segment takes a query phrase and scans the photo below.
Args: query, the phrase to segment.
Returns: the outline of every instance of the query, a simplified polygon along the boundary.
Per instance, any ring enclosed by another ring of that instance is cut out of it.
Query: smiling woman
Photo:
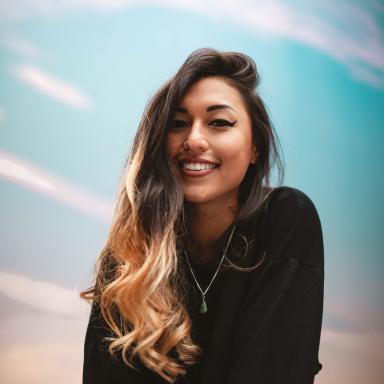
[[[245,54],[204,48],[193,52],[177,72],[152,98],[145,110],[121,179],[112,226],[106,243],[99,256],[94,284],[80,295],[93,302],[85,340],[83,384],[145,383],[246,384],[257,382],[265,384],[310,384],[321,367],[318,357],[322,319],[324,270],[322,228],[315,206],[305,193],[293,187],[269,185],[272,162],[276,160],[282,180],[283,168],[276,146],[277,138],[257,89],[259,78],[254,61]]]
[[[250,164],[254,164],[256,160],[256,147],[252,137],[252,124],[239,91],[228,83],[223,77],[207,77],[193,84],[180,102],[181,106],[176,111],[175,120],[171,123],[167,138],[167,146],[169,157],[180,164],[183,176],[182,181],[185,200],[191,203],[201,203],[221,199],[236,206],[238,199],[238,187],[243,179]]]

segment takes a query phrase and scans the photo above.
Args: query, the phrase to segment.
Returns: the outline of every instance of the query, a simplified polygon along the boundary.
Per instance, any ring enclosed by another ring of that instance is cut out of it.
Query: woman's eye
[[[233,126],[236,122],[237,121],[232,122],[226,121],[228,120],[221,119],[217,119],[209,123],[215,126],[221,127],[228,126]]]
[[[215,126],[213,127],[224,127],[229,126],[233,127],[232,126],[238,121],[230,122],[224,119],[217,119],[212,121],[208,124]],[[188,122],[186,122],[182,120],[173,120],[171,123],[170,128],[172,129],[176,129],[183,128],[188,126]]]
[[[171,124],[171,128],[179,128],[184,127],[188,124],[187,123],[181,120],[174,120]]]

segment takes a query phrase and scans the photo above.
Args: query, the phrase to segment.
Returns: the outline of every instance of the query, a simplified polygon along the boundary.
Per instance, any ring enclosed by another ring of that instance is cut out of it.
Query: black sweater
[[[204,314],[197,313],[201,303],[201,295],[187,266],[189,294],[188,310],[193,324],[192,339],[204,349],[198,364],[188,368],[187,377],[177,379],[176,384],[313,384],[315,376],[322,367],[318,359],[318,355],[322,323],[324,282],[324,259],[321,223],[316,209],[310,198],[298,189],[284,186],[275,189],[264,203],[264,214],[240,229],[244,233],[251,234],[253,239],[251,249],[246,258],[236,265],[251,266],[264,259],[260,267],[251,272],[240,272],[222,266],[206,296],[208,312]],[[84,349],[83,384],[166,384],[165,380],[143,366],[140,361],[136,361],[139,372],[124,365],[122,361],[110,358],[100,339],[107,334],[101,320],[99,310],[93,305],[86,335]],[[217,268],[220,257],[207,265],[196,264],[190,259],[193,269],[201,287],[205,289]]]

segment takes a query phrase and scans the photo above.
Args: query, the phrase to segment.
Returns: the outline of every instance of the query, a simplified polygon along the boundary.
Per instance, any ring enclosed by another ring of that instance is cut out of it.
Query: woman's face
[[[205,203],[220,199],[238,199],[238,188],[245,175],[250,163],[256,163],[256,149],[252,141],[252,135],[251,120],[239,92],[219,77],[209,77],[200,80],[192,85],[179,104],[175,115],[168,130],[167,139],[167,148],[169,157],[176,162],[181,173],[184,196],[187,201],[193,203]]]

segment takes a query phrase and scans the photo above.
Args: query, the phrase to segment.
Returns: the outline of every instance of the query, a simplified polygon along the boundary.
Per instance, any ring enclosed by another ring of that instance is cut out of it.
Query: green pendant
[[[199,311],[199,313],[203,314],[207,312],[207,305],[204,297]]]

